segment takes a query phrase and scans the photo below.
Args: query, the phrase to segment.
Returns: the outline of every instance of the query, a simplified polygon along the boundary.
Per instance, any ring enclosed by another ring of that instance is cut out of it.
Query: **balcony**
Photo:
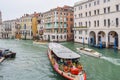
[[[88,29],[88,27],[86,26],[77,26],[72,29],[74,30],[79,30],[84,29]]]

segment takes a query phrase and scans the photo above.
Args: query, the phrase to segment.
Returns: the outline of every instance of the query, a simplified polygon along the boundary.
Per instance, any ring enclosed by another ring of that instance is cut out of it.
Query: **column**
[[[106,48],[108,48],[108,34],[106,34]]]
[[[118,43],[118,50],[120,50],[120,34],[118,34],[118,40],[119,38]]]
[[[96,45],[98,45],[98,33],[96,33]]]

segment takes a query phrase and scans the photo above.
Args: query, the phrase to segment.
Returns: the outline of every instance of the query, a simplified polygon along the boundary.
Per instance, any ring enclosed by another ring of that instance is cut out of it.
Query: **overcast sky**
[[[35,12],[35,11],[38,12],[44,12],[49,10],[58,6],[68,5],[73,6],[75,2],[81,1],[79,0],[0,0],[0,9],[2,13],[2,19],[5,20],[9,20],[18,18],[27,13],[29,14]]]

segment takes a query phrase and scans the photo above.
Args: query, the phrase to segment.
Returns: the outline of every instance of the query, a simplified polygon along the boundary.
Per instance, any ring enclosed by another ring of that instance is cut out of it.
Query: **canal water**
[[[8,59],[4,61],[4,62],[0,64],[0,80],[67,80],[65,79],[55,72],[54,71],[48,59],[47,54],[47,45],[38,45],[32,44],[32,41],[26,41],[18,40],[20,41],[14,40],[0,40],[0,47],[4,48],[8,48],[13,51],[17,53],[16,58],[11,60],[12,59]],[[120,52],[113,49],[99,49],[91,47],[89,48],[92,48],[99,52],[103,54],[103,56],[101,59],[95,58],[89,56],[83,55],[81,55],[81,63],[82,63],[87,74],[87,80],[120,80]],[[68,42],[62,42],[64,43],[59,43],[69,48],[79,54],[79,52],[77,52],[76,48],[79,47],[83,46],[83,45],[78,43]],[[90,46],[85,45],[84,46],[88,47]]]

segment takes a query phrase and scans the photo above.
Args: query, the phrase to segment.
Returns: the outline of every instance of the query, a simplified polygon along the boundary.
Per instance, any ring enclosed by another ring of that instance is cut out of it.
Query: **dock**
[[[0,63],[4,61],[5,57],[1,57],[0,59]]]

